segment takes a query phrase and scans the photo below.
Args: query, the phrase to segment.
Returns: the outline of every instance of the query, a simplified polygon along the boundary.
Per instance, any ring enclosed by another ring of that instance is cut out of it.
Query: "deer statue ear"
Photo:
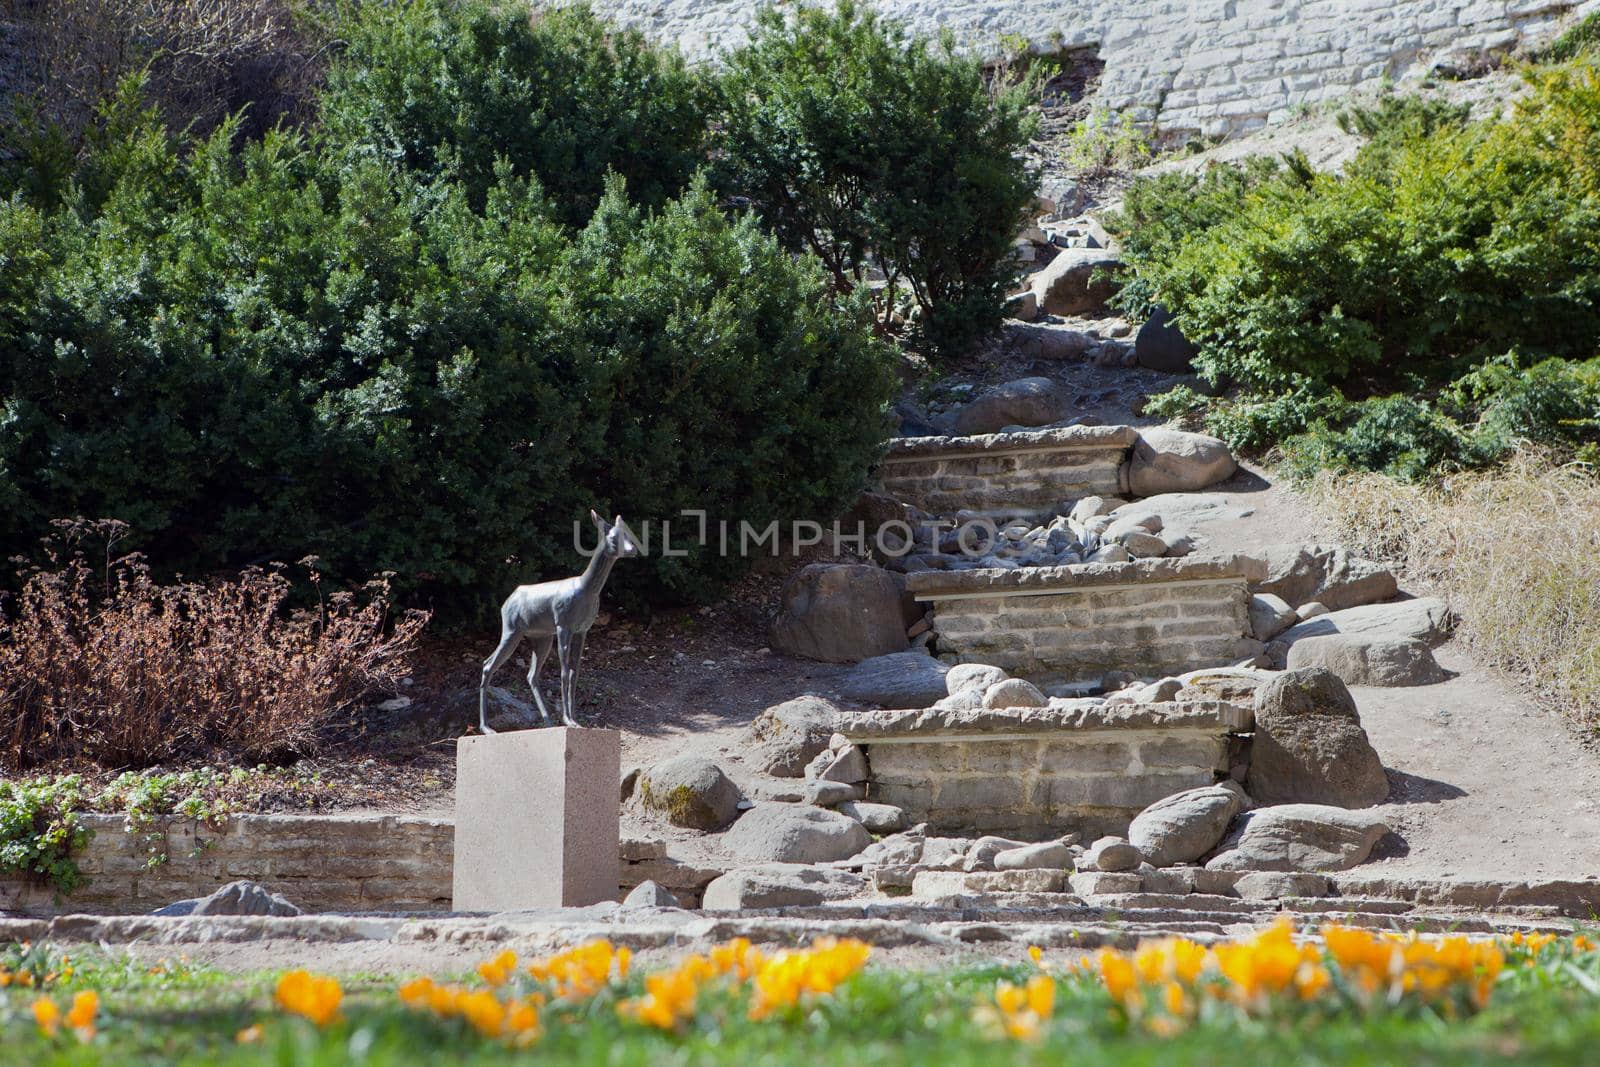
[[[614,526],[621,527],[623,524],[623,519],[619,512],[616,516],[613,523]]]
[[[595,510],[591,508],[589,514],[591,518],[602,531],[607,530],[607,525],[601,516]]]

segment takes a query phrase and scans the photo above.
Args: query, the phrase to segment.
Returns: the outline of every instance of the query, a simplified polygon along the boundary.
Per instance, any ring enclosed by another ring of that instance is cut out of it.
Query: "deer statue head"
[[[592,508],[589,513],[601,532],[601,540],[599,550],[612,557],[621,558],[641,555],[641,550],[619,513],[612,522],[608,523]]]

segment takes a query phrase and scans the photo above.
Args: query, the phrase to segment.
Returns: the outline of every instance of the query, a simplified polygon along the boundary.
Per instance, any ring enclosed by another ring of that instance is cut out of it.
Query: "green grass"
[[[643,1065],[914,1064],[920,1067],[996,1067],[1003,1064],[1110,1064],[1161,1067],[1226,1063],[1369,1064],[1557,1063],[1592,1062],[1600,1053],[1600,953],[1586,959],[1508,971],[1487,1011],[1469,1019],[1447,1020],[1421,1009],[1364,1018],[1340,1012],[1248,1021],[1220,1014],[1171,1039],[1127,1028],[1098,987],[1064,981],[1049,1035],[1038,1045],[1015,1044],[992,1036],[973,1020],[973,1006],[993,990],[996,979],[1022,977],[1023,969],[994,967],[927,971],[871,969],[810,1009],[783,1019],[755,1022],[743,1018],[743,1000],[710,996],[691,1028],[667,1035],[618,1021],[610,996],[601,996],[566,1018],[547,1017],[545,1036],[534,1048],[516,1050],[476,1036],[462,1025],[412,1013],[397,1005],[392,977],[346,979],[342,1020],[321,1031],[272,1007],[273,975],[239,976],[185,966],[150,975],[144,966],[103,959],[81,961],[73,977],[50,988],[59,1003],[77,989],[94,988],[102,994],[101,1027],[92,1043],[40,1036],[31,1018],[32,990],[0,990],[0,1064],[326,1065],[358,1063],[392,1067],[413,1063]],[[239,1046],[234,1035],[257,1022],[263,1026],[261,1043]]]

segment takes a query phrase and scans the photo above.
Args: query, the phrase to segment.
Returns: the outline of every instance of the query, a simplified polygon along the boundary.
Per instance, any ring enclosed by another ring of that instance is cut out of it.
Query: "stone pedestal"
[[[453,908],[458,911],[498,911],[561,906],[582,906],[618,898],[619,883],[620,733],[613,730],[560,727],[465,737],[458,741],[453,888]]]

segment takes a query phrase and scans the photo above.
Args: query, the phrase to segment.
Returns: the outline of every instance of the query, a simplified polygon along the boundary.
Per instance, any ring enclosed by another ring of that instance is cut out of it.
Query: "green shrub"
[[[1291,468],[1306,472],[1322,469],[1341,471],[1378,471],[1410,482],[1484,463],[1495,457],[1485,454],[1467,430],[1429,404],[1409,396],[1397,395],[1363,402],[1352,425],[1339,432],[1322,425],[1285,446]]]
[[[637,32],[613,29],[582,6],[556,8],[530,17],[526,5],[485,0],[398,0],[394,3],[362,3],[341,30],[346,50],[331,70],[321,114],[334,140],[354,151],[393,161],[424,177],[449,175],[465,183],[470,204],[479,208],[497,179],[497,160],[506,159],[517,177],[537,177],[566,225],[582,226],[597,205],[608,170],[625,176],[635,200],[657,206],[682,189],[701,161],[706,121],[698,81],[676,53],[653,48]]]
[[[649,217],[628,203],[616,181],[569,255],[566,276],[574,294],[564,316],[594,360],[590,399],[583,417],[596,425],[600,444],[576,465],[574,476],[613,512],[674,521],[684,509],[705,511],[710,544],[686,543],[699,532],[697,520],[675,520],[674,548],[688,555],[652,558],[649,575],[629,578],[628,585],[677,599],[696,599],[706,578],[737,574],[743,562],[719,554],[719,523],[765,525],[836,513],[860,490],[865,472],[878,458],[889,429],[884,412],[895,385],[892,350],[873,336],[862,300],[836,311],[826,278],[814,258],[790,256],[748,216],[732,222],[720,212],[706,182],[698,179],[680,200]]]
[[[751,520],[821,516],[860,486],[883,434],[890,357],[856,307],[839,308],[812,260],[791,258],[750,222],[725,222],[702,185],[649,218],[625,208],[618,193],[576,245],[537,186],[501,163],[478,208],[464,181],[429,177],[298,134],[276,132],[235,149],[231,123],[202,141],[170,136],[131,88],[103,118],[102,148],[78,165],[69,204],[47,211],[14,196],[0,204],[0,398],[0,549],[27,552],[55,516],[114,516],[132,524],[140,547],[160,570],[199,574],[313,555],[339,580],[395,571],[397,588],[455,618],[499,599],[512,584],[574,567],[573,523],[598,501],[635,519],[672,519],[684,505]],[[704,556],[651,560],[638,588],[705,597],[738,565]]]
[[[1593,49],[1600,40],[1600,11],[1594,11],[1567,29],[1548,46],[1539,58],[1549,62],[1565,62]]]
[[[1025,85],[991,89],[978,58],[958,55],[948,39],[934,46],[849,0],[830,11],[804,6],[786,16],[771,8],[760,15],[750,43],[730,54],[720,84],[719,182],[726,192],[748,200],[789,250],[817,254],[840,292],[867,288],[875,267],[888,279],[873,296],[879,321],[888,324],[904,283],[919,311],[918,339],[936,354],[959,353],[999,325],[1006,288],[1013,278],[1012,242],[1035,185],[1022,156],[1034,126]]]
[[[1587,358],[1600,331],[1600,247],[1591,240],[1600,223],[1600,74],[1592,62],[1582,61],[1532,75],[1532,89],[1505,120],[1463,125],[1458,108],[1396,103],[1350,120],[1373,137],[1341,175],[1311,174],[1305,167],[1257,164],[1201,179],[1161,178],[1130,193],[1126,224],[1139,228],[1156,216],[1155,235],[1128,243],[1125,257],[1137,277],[1128,299],[1163,304],[1201,349],[1196,365],[1212,380],[1230,379],[1258,391],[1280,392],[1302,378],[1315,383],[1351,382],[1359,393],[1442,383],[1515,346],[1532,358]]]

